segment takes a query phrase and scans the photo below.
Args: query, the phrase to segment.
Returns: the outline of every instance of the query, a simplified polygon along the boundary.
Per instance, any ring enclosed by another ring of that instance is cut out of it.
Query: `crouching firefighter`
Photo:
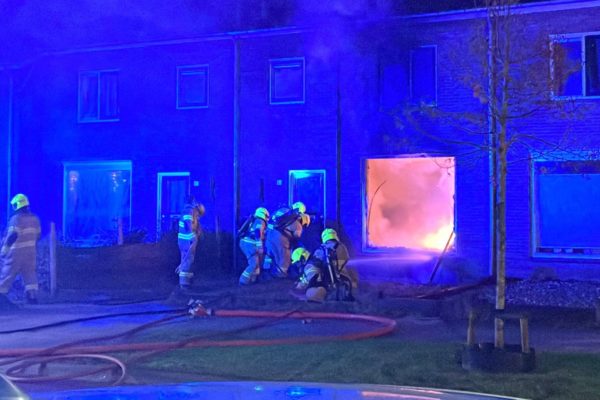
[[[246,285],[255,282],[261,271],[262,271],[265,253],[264,248],[264,244],[266,233],[267,223],[269,219],[269,213],[266,208],[260,207],[255,210],[254,214],[247,219],[238,232],[238,236],[240,240],[239,244],[240,248],[246,257],[248,264],[242,273],[239,279],[239,284]]]
[[[181,258],[180,265],[175,269],[179,277],[179,284],[182,289],[189,289],[193,281],[194,273],[192,270],[194,262],[198,244],[202,234],[202,230],[199,219],[205,214],[205,208],[201,203],[197,203],[193,196],[190,196],[183,209],[179,220],[178,243]]]
[[[355,283],[351,277],[345,269],[346,264],[349,260],[349,254],[346,246],[340,241],[336,231],[332,229],[325,229],[321,234],[322,243],[318,249],[312,254],[305,267],[303,273],[300,277],[294,289],[293,293],[300,293],[304,292],[307,301],[323,302],[329,295],[334,296],[335,300],[348,301],[354,301],[352,290]]]
[[[292,279],[299,279],[302,275],[304,271],[305,266],[307,262],[310,257],[310,253],[304,247],[299,247],[294,250],[291,255],[291,264],[288,270],[288,276]]]
[[[301,211],[306,209],[303,203],[298,202],[293,205],[292,209],[285,207],[278,210],[273,217],[267,228],[266,241],[266,249],[267,253],[265,263],[265,267],[274,277],[283,278],[287,277],[291,259],[291,253],[292,241],[298,240],[301,236],[304,228],[310,223],[310,217]]]

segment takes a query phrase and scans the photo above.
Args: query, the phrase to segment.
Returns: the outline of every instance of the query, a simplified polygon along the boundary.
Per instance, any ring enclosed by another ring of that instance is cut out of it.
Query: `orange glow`
[[[443,250],[447,243],[454,228],[453,224],[447,224],[449,225],[442,226],[437,232],[427,235],[423,240],[421,244],[425,248],[437,250]]]
[[[403,248],[433,250],[443,250],[454,227],[454,208],[455,178],[454,159],[449,157],[373,159],[367,160],[367,242],[369,247],[382,248]]]

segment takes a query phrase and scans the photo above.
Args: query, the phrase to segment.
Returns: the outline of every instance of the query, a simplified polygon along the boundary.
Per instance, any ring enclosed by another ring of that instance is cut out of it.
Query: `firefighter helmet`
[[[307,227],[310,225],[311,219],[309,215],[304,213],[300,215],[301,223],[303,227]]]
[[[292,205],[292,209],[297,211],[302,214],[306,213],[306,207],[304,203],[302,202],[296,202]]]
[[[256,209],[254,213],[254,217],[262,219],[266,221],[268,221],[269,217],[269,213],[267,209],[263,207],[260,207]]]
[[[303,247],[299,247],[292,252],[291,259],[292,263],[295,263],[301,260],[305,262],[310,257],[310,253],[304,248]]]
[[[321,235],[322,243],[325,243],[330,240],[334,240],[339,241],[339,238],[337,233],[334,229],[328,228],[324,230],[323,231]]]
[[[23,194],[19,193],[12,198],[11,203],[13,210],[18,210],[24,207],[29,206],[29,201],[27,197]]]
[[[199,217],[203,217],[205,214],[205,206],[201,203],[196,203],[195,206],[195,210],[196,208]]]

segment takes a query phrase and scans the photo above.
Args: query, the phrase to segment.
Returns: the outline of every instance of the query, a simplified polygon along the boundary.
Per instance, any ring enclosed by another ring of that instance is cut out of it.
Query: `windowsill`
[[[269,105],[282,105],[299,104],[305,104],[305,101],[303,100],[299,100],[301,101],[270,101]]]
[[[590,249],[595,253],[569,252],[535,252],[531,257],[538,259],[545,259],[568,260],[580,260],[584,259],[593,260],[600,260],[600,249]]]
[[[577,96],[551,96],[552,100],[557,101],[582,100],[596,100],[600,99],[600,95],[591,96],[587,96],[579,95]]]
[[[83,120],[79,119],[78,122],[79,123],[94,123],[113,122],[118,122],[121,120],[119,119],[87,119]]]
[[[182,110],[199,109],[205,109],[209,108],[209,105],[202,105],[200,106],[176,106],[176,109],[178,110]]]

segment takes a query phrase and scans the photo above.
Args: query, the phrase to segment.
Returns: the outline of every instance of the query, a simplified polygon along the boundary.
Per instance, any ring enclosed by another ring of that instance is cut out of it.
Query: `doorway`
[[[160,172],[157,176],[157,240],[166,233],[176,229],[180,214],[190,193],[190,172]]]
[[[306,208],[306,212],[311,218],[311,224],[303,233],[299,245],[307,248],[314,249],[320,244],[320,235],[326,223],[326,170],[289,170],[289,205],[293,204],[298,201],[304,202]]]

